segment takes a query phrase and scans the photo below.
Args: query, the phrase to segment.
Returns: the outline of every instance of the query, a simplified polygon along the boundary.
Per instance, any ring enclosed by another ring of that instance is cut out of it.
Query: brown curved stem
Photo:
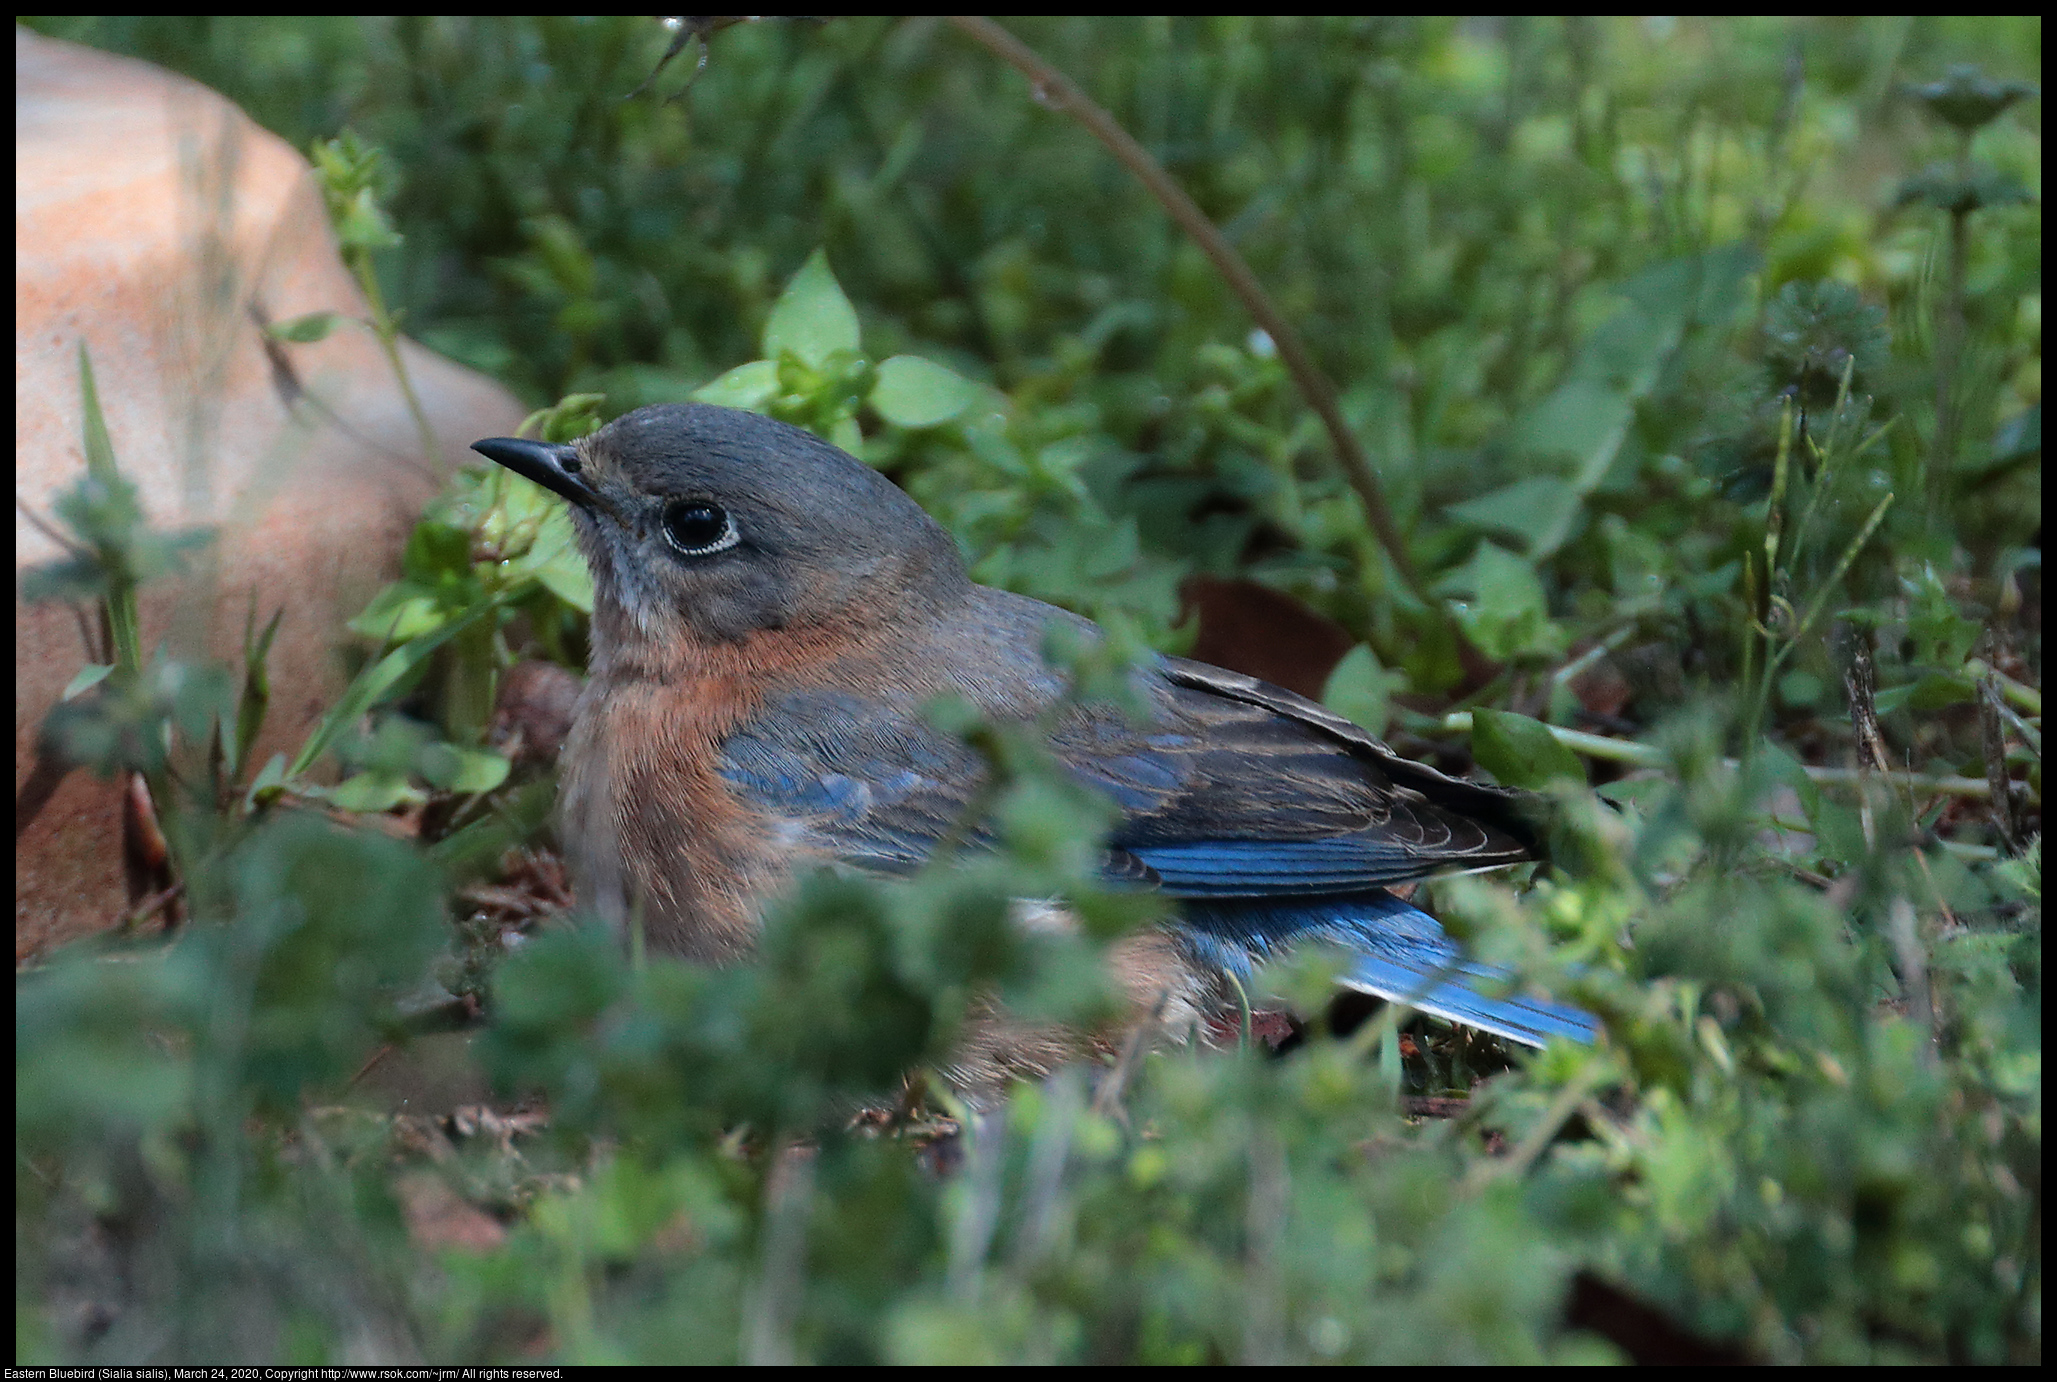
[[[998,24],[982,16],[951,16],[952,25],[1028,77],[1040,102],[1069,114],[1098,138],[1150,191],[1208,257],[1260,327],[1270,336],[1295,383],[1325,426],[1346,478],[1361,500],[1374,533],[1407,587],[1433,609],[1442,607],[1427,591],[1410,557],[1373,466],[1341,414],[1334,387],[1241,256],[1163,167],[1103,108],[1086,96],[1071,80]],[[1456,630],[1467,676],[1483,681],[1494,673],[1491,663]]]

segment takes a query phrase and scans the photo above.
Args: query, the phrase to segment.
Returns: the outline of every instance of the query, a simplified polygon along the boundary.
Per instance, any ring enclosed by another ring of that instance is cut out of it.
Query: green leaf
[[[1901,576],[1900,585],[1906,600],[1906,623],[1914,660],[1929,666],[1948,669],[1961,666],[1982,632],[1982,624],[1961,614],[1955,597],[1930,562],[1922,562],[1918,568]]]
[[[246,811],[269,802],[284,790],[286,777],[286,757],[281,751],[271,757],[253,780],[246,794],[244,806]]]
[[[424,662],[447,640],[498,608],[500,602],[496,599],[482,602],[432,632],[401,645],[385,657],[363,669],[309,736],[288,769],[288,776],[297,777],[319,759],[344,729],[354,724],[379,698]]]
[[[917,356],[899,355],[880,363],[870,402],[879,415],[894,426],[912,429],[937,426],[957,418],[977,402],[980,392],[979,386],[943,366]]]
[[[1595,789],[1599,796],[1617,804],[1633,806],[1647,813],[1654,811],[1677,792],[1677,785],[1658,775],[1645,777],[1626,777],[1603,784]]]
[[[1633,410],[1627,397],[1615,387],[1585,379],[1570,379],[1534,408],[1515,431],[1517,442],[1537,456],[1567,456],[1575,460],[1578,489],[1588,492],[1607,471],[1626,434]]]
[[[1549,619],[1546,594],[1530,563],[1491,542],[1481,544],[1469,563],[1446,574],[1435,586],[1440,593],[1470,597],[1453,601],[1452,609],[1469,636],[1489,656],[1502,660],[1520,656],[1557,656],[1568,642],[1563,629]]]
[[[1942,673],[1927,673],[1920,677],[1906,699],[1907,708],[1917,711],[1935,711],[1951,705],[1969,703],[1976,699],[1976,686],[1970,678],[1962,675]]]
[[[782,352],[789,352],[812,369],[823,369],[835,351],[857,351],[861,342],[858,317],[833,275],[824,251],[817,250],[791,281],[770,314],[762,337],[765,358],[776,361]]]
[[[396,582],[378,593],[365,610],[347,622],[345,627],[367,637],[391,644],[405,643],[437,629],[447,619],[447,613],[438,600],[420,592],[420,588],[408,582]]]
[[[340,313],[333,311],[319,311],[283,321],[270,323],[265,329],[267,334],[275,340],[292,343],[311,343],[321,341],[330,335],[345,319]]]
[[[354,775],[323,794],[331,806],[344,811],[369,814],[384,812],[404,802],[423,800],[426,794],[410,785],[404,775],[382,770],[373,770]]]
[[[1825,685],[1820,677],[1804,669],[1794,669],[1781,676],[1778,683],[1778,692],[1781,703],[1793,707],[1811,707],[1817,705],[1825,689]]]
[[[2029,847],[2018,857],[2001,861],[1995,868],[1995,872],[2009,885],[2023,895],[2040,900],[2040,836],[2030,841]]]
[[[545,214],[524,221],[523,228],[553,283],[576,302],[590,298],[598,284],[598,267],[593,254],[572,222],[561,215]]]
[[[1547,724],[1511,712],[1480,708],[1472,712],[1472,747],[1475,760],[1504,784],[1539,791],[1556,781],[1568,780],[1582,786],[1588,781],[1584,769],[1575,754],[1552,735]]]
[[[342,202],[336,211],[334,222],[339,245],[346,254],[354,250],[373,252],[398,246],[403,238],[393,227],[385,211],[378,203],[373,188],[364,187]]]
[[[691,400],[721,406],[752,409],[760,407],[774,395],[778,387],[778,372],[775,360],[756,360],[730,370],[690,394]]]
[[[1576,374],[1620,381],[1631,396],[1642,397],[1656,381],[1668,353],[1677,345],[1681,328],[1689,321],[1705,325],[1723,325],[1754,306],[1754,293],[1744,291],[1746,279],[1760,267],[1760,252],[1744,240],[1652,265],[1621,283],[1615,290],[1632,303],[1643,321],[1631,322],[1616,318],[1604,323],[1585,344],[1573,369]]]
[[[511,766],[508,759],[489,751],[460,749],[445,742],[425,746],[418,758],[418,767],[423,777],[440,790],[465,794],[491,791],[506,780]]]
[[[1852,388],[1860,388],[1885,362],[1891,347],[1885,309],[1866,303],[1857,289],[1841,281],[1788,282],[1766,307],[1763,331],[1765,367],[1775,388],[1803,384],[1825,406],[1831,401],[1845,371],[1854,362]]]
[[[1382,667],[1369,645],[1360,644],[1349,652],[1331,672],[1323,689],[1321,701],[1330,709],[1377,735],[1384,734],[1390,717],[1390,694],[1408,684],[1405,672],[1389,672]]]
[[[595,589],[590,570],[574,545],[562,549],[552,558],[535,566],[535,576],[542,585],[566,605],[589,616],[593,613]]]
[[[97,561],[88,556],[79,558],[65,558],[23,569],[20,575],[20,599],[26,604],[57,600],[78,600],[97,599],[105,595],[109,587],[107,573]]]
[[[1898,685],[1881,688],[1876,692],[1874,699],[1874,710],[1877,715],[1884,716],[1892,714],[1905,707],[1912,697],[1918,683],[1910,682]]]
[[[114,669],[113,664],[93,664],[89,663],[76,674],[63,690],[60,696],[61,701],[71,701],[106,678]]]
[[[472,576],[471,531],[467,524],[425,517],[411,532],[402,557],[402,573],[429,588],[433,588],[450,576],[468,579]]]
[[[107,552],[127,547],[126,537],[142,522],[134,487],[121,477],[98,398],[96,379],[85,342],[81,337],[78,350],[84,443],[88,475],[75,492],[83,496],[101,492],[117,510],[124,504],[134,513],[118,543],[95,539],[104,556],[100,563],[108,583],[103,603],[114,662],[130,674],[140,672],[142,662],[139,614],[133,571],[120,572],[104,558]],[[95,537],[67,512],[62,498],[57,510],[84,535]]]
[[[527,436],[533,432],[540,440],[559,443],[574,441],[598,429],[601,423],[598,411],[607,398],[603,393],[572,393],[564,396],[557,404],[530,414],[516,430],[516,436]]]
[[[1564,542],[1580,512],[1581,494],[1570,482],[1554,476],[1531,476],[1485,495],[1450,505],[1446,511],[1452,517],[1471,526],[1524,538],[1531,557],[1542,557],[1555,551]]]
[[[283,604],[274,614],[261,634],[254,632],[255,600],[254,593],[246,618],[244,684],[237,708],[235,729],[227,768],[231,775],[239,772],[260,731],[268,709],[270,690],[268,674],[268,656],[284,613]]]
[[[88,474],[110,488],[121,483],[111,442],[97,395],[97,384],[85,342],[82,337],[79,343],[79,365],[83,420],[83,441]]]
[[[459,876],[476,876],[495,869],[508,847],[526,842],[546,830],[553,816],[556,797],[556,781],[546,777],[512,790],[496,801],[493,811],[431,845],[426,852],[435,863]]]
[[[191,742],[201,742],[220,724],[226,724],[235,711],[234,680],[228,665],[218,662],[185,662],[164,657],[160,651],[146,670],[146,682],[168,707],[173,727]]]
[[[480,506],[491,503],[483,494],[471,502],[462,514],[452,511],[460,523],[482,524],[490,540],[500,540],[508,556],[495,567],[474,566],[474,574],[485,572],[484,589],[518,599],[524,582],[534,578],[559,599],[584,613],[591,614],[593,595],[592,580],[578,546],[567,502],[525,479],[504,472],[493,478],[501,486],[498,512],[478,517]],[[525,545],[518,538],[523,531],[530,535]]]
[[[1926,204],[1944,212],[1968,214],[1984,208],[2032,203],[2035,196],[2019,177],[2000,170],[1980,167],[1963,174],[1952,163],[1936,163],[1905,179],[1899,186],[1894,197],[1895,205]]]
[[[1974,131],[1993,120],[2013,103],[2039,95],[2041,90],[2035,84],[2021,81],[1995,81],[1972,64],[1955,64],[1940,81],[1909,87],[1909,92],[1939,118],[1962,131]]]
[[[1651,304],[1646,272],[1616,289],[1632,301],[1601,323],[1581,347],[1566,382],[1572,387],[1588,387],[1629,400],[1645,396],[1656,383],[1666,358],[1679,339],[1691,299],[1684,281],[1658,303]],[[1683,267],[1675,260],[1671,273],[1660,273],[1661,278],[1683,280]]]

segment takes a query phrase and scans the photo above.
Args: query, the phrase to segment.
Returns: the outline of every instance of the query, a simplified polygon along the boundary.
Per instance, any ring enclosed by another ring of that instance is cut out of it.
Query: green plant
[[[191,554],[215,538],[210,528],[164,533],[148,528],[135,483],[121,474],[106,427],[85,342],[78,349],[86,474],[54,503],[55,516],[68,532],[28,515],[68,555],[23,573],[24,601],[67,600],[85,630],[90,606],[99,629],[92,657],[66,687],[40,729],[37,769],[16,808],[24,824],[45,804],[58,779],[74,768],[87,767],[104,779],[134,778],[143,805],[133,808],[172,856],[156,862],[147,911],[167,904],[192,856],[208,847],[209,815],[231,800],[265,716],[268,694],[265,665],[278,617],[257,632],[254,604],[246,628],[243,684],[238,694],[227,668],[155,649],[145,657],[138,592],[143,583],[179,571]]]
[[[433,457],[439,452],[436,438],[397,349],[402,318],[387,307],[375,267],[377,252],[394,248],[402,243],[378,197],[383,150],[365,144],[347,129],[339,138],[314,144],[312,151],[317,177],[344,262],[364,295],[371,315],[359,323],[375,335],[408,407],[424,456]],[[266,326],[272,339],[285,343],[308,343],[324,339],[345,319],[337,312],[325,310]]]

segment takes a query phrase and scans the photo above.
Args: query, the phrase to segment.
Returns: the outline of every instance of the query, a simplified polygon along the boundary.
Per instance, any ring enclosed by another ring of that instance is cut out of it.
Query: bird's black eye
[[[722,507],[702,501],[674,500],[664,509],[662,525],[665,537],[675,550],[685,556],[704,556],[735,546],[741,540],[732,518]]]

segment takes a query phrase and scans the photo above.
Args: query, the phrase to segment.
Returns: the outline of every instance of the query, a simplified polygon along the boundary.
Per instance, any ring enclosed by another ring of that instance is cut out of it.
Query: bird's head
[[[695,404],[640,408],[574,444],[495,437],[473,444],[476,451],[570,500],[579,541],[595,582],[595,657],[693,652],[740,644],[765,631],[847,631],[920,618],[960,596],[969,583],[960,555],[947,533],[882,474],[806,431],[747,411]]]

